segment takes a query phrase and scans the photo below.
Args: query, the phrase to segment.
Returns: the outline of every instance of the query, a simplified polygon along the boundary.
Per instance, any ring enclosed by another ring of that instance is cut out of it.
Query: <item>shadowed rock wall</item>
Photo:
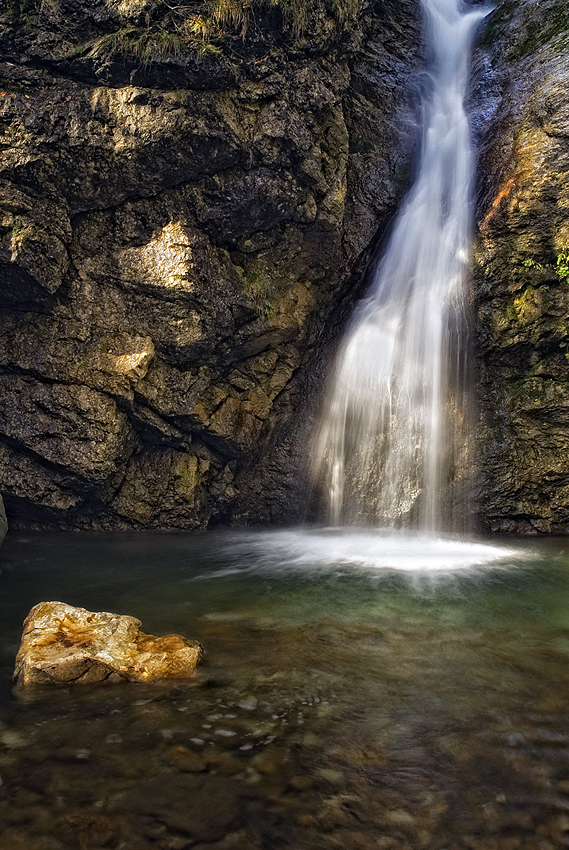
[[[483,527],[497,532],[569,532],[569,261],[569,10],[563,0],[503,0],[488,20],[478,55],[473,97],[480,154],[475,290],[477,314],[477,354],[480,416],[478,495]]]
[[[117,34],[161,14],[159,1],[13,0],[0,16],[0,487],[13,527],[140,528],[198,528],[213,522],[283,522],[298,516],[307,489],[303,472],[308,426],[321,383],[322,342],[342,317],[342,303],[371,243],[383,233],[409,181],[416,143],[417,71],[423,48],[418,0],[364,0],[356,21],[341,27],[324,6],[316,6],[305,35],[295,39],[273,6],[259,12],[245,39],[227,37],[218,56],[184,52],[143,63],[123,47]]]

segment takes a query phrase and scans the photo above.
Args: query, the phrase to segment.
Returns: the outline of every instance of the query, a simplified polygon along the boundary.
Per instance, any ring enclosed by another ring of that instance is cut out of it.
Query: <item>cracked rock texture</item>
[[[311,427],[330,355],[352,303],[366,283],[362,272],[374,246],[380,244],[411,177],[418,139],[418,100],[424,51],[419,0],[362,0],[356,20],[340,25],[324,2],[313,2],[307,30],[298,38],[271,4],[258,9],[245,38],[228,34],[215,56],[188,50],[142,60],[124,47],[123,33],[159,27],[168,5],[152,0],[11,0],[0,11],[0,481],[10,525],[16,528],[201,528],[218,523],[280,523],[301,518],[307,503],[306,463]],[[480,34],[470,101],[479,156],[475,264],[475,379],[478,389],[478,476],[473,496],[482,529],[506,532],[569,532],[569,11],[562,0],[499,0]]]
[[[42,602],[32,608],[24,622],[22,641],[16,658],[14,678],[18,685],[43,684],[88,684],[105,681],[113,682],[128,681],[144,682],[165,679],[186,679],[194,677],[197,664],[203,653],[202,645],[177,635],[157,637],[140,632],[140,621],[134,617],[103,612],[91,612],[59,602]]]
[[[477,57],[473,98],[480,155],[475,287],[477,318],[476,336],[480,418],[478,494],[482,526],[491,531],[531,533],[569,531],[569,262],[562,261],[569,244],[569,9],[561,0],[503,0],[487,20]]]
[[[383,235],[409,181],[417,138],[417,73],[423,54],[419,0],[363,0],[356,21],[340,26],[323,4],[315,4],[305,35],[295,38],[275,7],[259,10],[245,38],[226,37],[219,54],[200,56],[190,50],[142,62],[120,46],[120,34],[130,27],[159,26],[165,3],[99,0],[14,0],[0,11],[0,485],[13,527],[90,528],[201,528],[213,523],[285,522],[300,516],[307,490],[304,470],[310,422],[322,383],[324,351],[346,315],[345,302],[371,245]]]

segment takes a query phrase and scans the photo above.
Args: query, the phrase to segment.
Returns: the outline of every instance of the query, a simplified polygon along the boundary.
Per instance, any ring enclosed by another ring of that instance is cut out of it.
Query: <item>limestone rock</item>
[[[106,681],[117,682],[123,680],[144,682],[163,679],[186,679],[194,677],[196,666],[203,652],[200,644],[177,635],[157,637],[140,632],[140,621],[133,617],[102,612],[94,613],[59,602],[43,602],[33,607],[24,622],[22,641],[16,659],[14,678],[18,685],[39,684],[80,684]]]
[[[416,73],[423,51],[419,0],[362,0],[353,21],[339,21],[332,4],[311,0],[304,34],[295,33],[279,5],[260,4],[242,38],[230,31],[218,41],[219,53],[203,55],[168,29],[187,5],[77,0],[72,3],[7,3],[0,10],[0,385],[0,484],[12,527],[110,529],[137,528],[204,528],[210,523],[288,521],[299,511],[306,488],[302,471],[309,442],[306,435],[327,366],[322,350],[346,319],[344,299],[358,296],[352,281],[372,243],[381,237],[410,180],[413,154],[418,142]],[[149,47],[148,61],[140,59],[142,45]]]
[[[477,240],[475,273],[477,356],[480,419],[479,442],[480,475],[477,485],[481,523],[486,530],[524,533],[569,532],[569,348],[569,282],[562,260],[569,247],[569,221],[567,215],[569,173],[567,165],[569,130],[569,15],[565,4],[552,0],[539,2],[500,2],[487,20],[478,55],[473,107],[480,154]]]
[[[120,472],[121,460],[125,453],[131,453],[135,440],[132,427],[125,415],[107,395],[92,390],[84,385],[35,382],[30,377],[22,378],[5,374],[0,376],[0,393],[4,401],[0,413],[0,428],[7,438],[17,434],[21,445],[49,463],[65,468],[91,482],[101,484],[114,480]]]
[[[200,528],[203,524],[204,509],[209,493],[214,495],[223,502],[223,493],[229,500],[233,494],[231,483],[233,476],[227,465],[221,470],[216,465],[214,456],[203,447],[198,453],[194,446],[185,451],[168,448],[156,449],[133,456],[129,463],[123,483],[112,503],[113,510],[132,524],[144,528],[152,527],[171,528]],[[155,505],[159,495],[161,496],[159,508]]]

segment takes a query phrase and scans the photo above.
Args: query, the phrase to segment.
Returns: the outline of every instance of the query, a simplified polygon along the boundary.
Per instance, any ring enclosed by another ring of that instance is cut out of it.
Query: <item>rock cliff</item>
[[[502,0],[489,18],[481,39],[474,82],[473,100],[480,153],[475,288],[477,318],[476,337],[480,419],[479,440],[480,476],[478,494],[483,527],[497,532],[569,532],[569,12],[565,3],[558,0]]]
[[[419,0],[362,0],[357,12],[345,4],[311,0],[301,29],[290,19],[291,4],[258,4],[245,32],[242,22],[216,35],[213,45],[179,39],[173,9],[194,9],[196,22],[206,6],[138,0],[10,0],[0,14],[0,486],[13,527],[94,528],[201,528],[212,524],[282,522],[298,518],[306,504],[305,464],[310,427],[330,352],[359,286],[369,253],[381,241],[412,174],[423,46]],[[474,281],[474,357],[479,409],[477,502],[481,528],[495,532],[569,532],[569,14],[561,0],[500,0],[481,31],[470,100],[479,157]]]
[[[0,17],[0,489],[13,527],[94,528],[199,528],[215,522],[276,522],[295,517],[307,488],[300,472],[307,445],[307,427],[322,379],[322,353],[344,315],[343,302],[372,244],[382,237],[410,178],[417,137],[417,72],[423,51],[418,0],[364,0],[355,18],[338,13],[341,3],[311,2],[302,32],[277,4],[257,5],[246,33],[231,28],[212,45],[181,40],[172,24],[173,6],[156,0],[9,0]]]

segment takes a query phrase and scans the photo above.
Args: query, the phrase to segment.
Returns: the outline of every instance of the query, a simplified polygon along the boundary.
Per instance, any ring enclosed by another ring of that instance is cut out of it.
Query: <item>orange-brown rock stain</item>
[[[529,179],[536,180],[535,174],[544,166],[546,147],[543,142],[548,140],[546,135],[543,131],[531,128],[524,131],[520,136],[519,143],[514,152],[511,165],[509,169],[510,175],[502,182],[494,199],[480,226],[482,233],[486,229],[499,208],[502,201],[510,196],[515,188],[522,186]]]

